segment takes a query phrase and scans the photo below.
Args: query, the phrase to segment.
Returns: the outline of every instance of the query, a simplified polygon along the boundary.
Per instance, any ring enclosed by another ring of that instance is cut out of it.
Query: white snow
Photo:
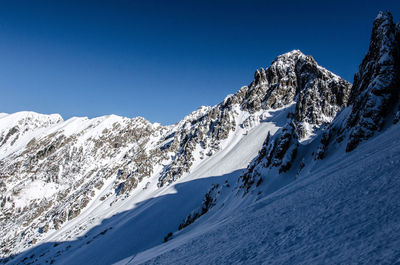
[[[18,208],[22,208],[26,206],[31,201],[37,199],[50,198],[57,190],[57,185],[54,183],[46,183],[40,180],[37,180],[32,182],[27,186],[18,192],[18,195],[15,200],[15,207]]]

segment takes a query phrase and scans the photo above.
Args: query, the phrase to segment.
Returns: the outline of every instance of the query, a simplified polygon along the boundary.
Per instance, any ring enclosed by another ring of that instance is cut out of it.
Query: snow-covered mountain
[[[165,126],[150,123],[142,117],[130,119],[113,115],[96,118],[72,118],[65,121],[58,115],[45,115],[28,112],[0,115],[0,225],[1,262],[9,264],[84,264],[197,263],[262,263],[270,260],[276,263],[308,263],[312,262],[345,263],[363,260],[367,263],[381,259],[386,262],[396,261],[395,255],[382,253],[389,247],[395,254],[398,239],[386,242],[383,237],[399,235],[394,218],[400,209],[393,203],[400,183],[395,179],[400,161],[400,138],[398,134],[400,75],[400,26],[394,24],[390,13],[381,11],[374,22],[370,48],[351,84],[317,64],[313,58],[295,50],[278,56],[267,69],[256,70],[252,83],[213,107],[201,107],[175,125]],[[344,255],[338,254],[347,243],[351,246],[365,238],[365,247]],[[380,219],[386,226],[384,231],[372,230]],[[381,166],[373,167],[374,160]],[[347,233],[343,237],[340,228]]]

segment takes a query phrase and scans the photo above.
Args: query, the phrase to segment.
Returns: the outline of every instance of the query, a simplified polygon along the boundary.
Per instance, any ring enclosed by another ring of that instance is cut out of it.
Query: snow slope
[[[384,133],[362,144],[352,153],[337,152],[321,162],[318,169],[271,194],[249,204],[245,207],[221,208],[221,203],[216,206],[205,216],[200,218],[196,225],[169,242],[122,260],[118,264],[351,264],[355,263],[370,264],[395,264],[400,262],[400,192],[400,146],[399,125],[395,125]],[[232,195],[227,201],[234,205],[240,199]]]

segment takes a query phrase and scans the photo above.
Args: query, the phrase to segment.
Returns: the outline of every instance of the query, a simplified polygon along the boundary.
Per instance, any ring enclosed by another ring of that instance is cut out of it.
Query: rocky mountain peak
[[[321,126],[331,123],[341,109],[348,105],[351,84],[317,64],[313,57],[305,55],[300,50],[294,50],[277,57],[265,71],[265,82],[261,71],[256,72],[255,79],[246,90],[241,88],[237,95],[245,94],[241,107],[251,112],[261,109],[287,109],[287,121],[274,135],[268,135],[258,156],[248,167],[247,172],[241,176],[243,186],[247,189],[254,183],[261,180],[261,172],[265,172],[266,167],[279,174],[290,170],[295,159],[301,142],[312,139]]]
[[[369,49],[360,66],[358,71],[355,75],[351,98],[351,103],[353,103],[353,108],[347,124],[351,129],[349,142],[347,147],[347,151],[353,150],[361,140],[370,138],[375,132],[383,127],[385,119],[388,113],[392,112],[397,102],[400,86],[399,78],[400,74],[400,54],[399,50],[400,44],[400,40],[399,27],[395,25],[391,13],[387,12],[380,12],[374,21]]]
[[[391,13],[388,11],[379,11],[377,16],[374,21],[374,27],[376,23],[380,23],[385,21],[389,23],[391,22],[389,21],[393,21],[393,17]]]
[[[276,57],[271,64],[270,69],[273,70],[280,70],[280,76],[284,76],[286,71],[293,69],[297,72],[301,71],[301,65],[305,64],[309,64],[309,65],[317,68],[319,66],[318,65],[314,58],[310,55],[306,55],[299,50],[293,50],[291,51],[283,54]]]
[[[307,56],[299,50],[297,49],[296,49],[289,52],[282,54],[278,56],[277,57],[273,62],[286,59],[296,60],[300,58],[304,58]]]
[[[287,105],[300,100],[304,100],[304,95],[310,93],[321,98],[326,100],[332,92],[336,95],[330,104],[346,105],[348,100],[348,96],[350,84],[336,75],[323,68],[318,65],[312,56],[303,54],[300,50],[294,50],[277,57],[268,68],[257,70],[254,75],[254,81],[248,86],[244,87],[233,96],[228,103],[239,103],[242,109],[251,112],[255,112],[261,109],[274,109],[281,108]],[[333,113],[325,113],[332,117]],[[319,125],[322,121],[316,121]],[[301,119],[302,115],[297,117]]]
[[[357,96],[363,91],[367,89],[374,77],[378,75],[388,73],[393,70],[390,64],[392,65],[397,52],[396,41],[396,27],[390,12],[380,12],[374,21],[369,49],[360,66],[359,71],[355,74],[354,81],[354,86],[351,98],[352,101],[355,101]],[[385,65],[390,67],[380,67]]]

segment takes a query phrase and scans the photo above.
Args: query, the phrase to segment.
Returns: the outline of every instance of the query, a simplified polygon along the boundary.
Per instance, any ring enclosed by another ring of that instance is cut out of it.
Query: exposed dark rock
[[[216,201],[222,187],[218,184],[214,184],[214,186],[213,184],[207,193],[206,193],[201,206],[200,208],[195,210],[185,218],[185,220],[178,226],[178,230],[181,230],[191,224],[203,215],[209,211],[212,207],[216,205]]]
[[[369,49],[360,66],[354,78],[354,84],[350,99],[353,106],[347,125],[351,130],[347,146],[346,151],[352,151],[363,140],[370,138],[377,131],[381,130],[389,114],[393,112],[398,100],[400,89],[400,35],[399,27],[394,24],[392,16],[389,12],[380,12],[374,22]]]

